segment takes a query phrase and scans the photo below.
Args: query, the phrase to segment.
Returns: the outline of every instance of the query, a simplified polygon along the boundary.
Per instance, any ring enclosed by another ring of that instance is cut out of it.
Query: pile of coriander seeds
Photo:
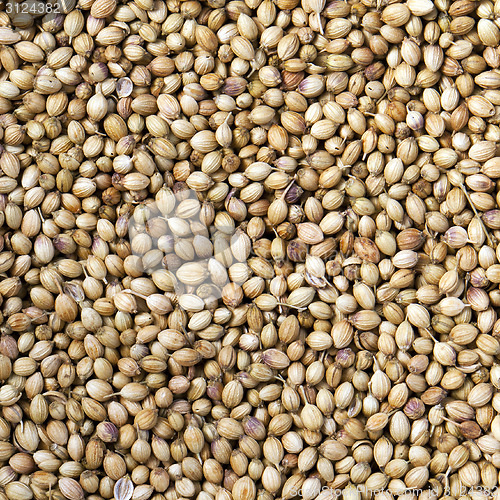
[[[0,0],[0,500],[499,500],[500,434],[500,1],[444,0],[202,0]]]

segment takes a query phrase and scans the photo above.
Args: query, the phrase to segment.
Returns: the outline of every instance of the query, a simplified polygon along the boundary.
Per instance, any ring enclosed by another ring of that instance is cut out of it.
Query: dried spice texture
[[[500,1],[444,0],[182,0],[0,0],[0,500],[488,500],[500,500],[500,320]]]

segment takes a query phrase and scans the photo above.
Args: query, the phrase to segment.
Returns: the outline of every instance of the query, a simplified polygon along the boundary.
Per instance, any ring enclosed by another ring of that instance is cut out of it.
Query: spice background
[[[362,0],[133,0],[67,0],[60,2],[0,2],[0,500],[334,500],[340,494],[344,500],[498,500],[500,460],[500,207],[500,1]]]

